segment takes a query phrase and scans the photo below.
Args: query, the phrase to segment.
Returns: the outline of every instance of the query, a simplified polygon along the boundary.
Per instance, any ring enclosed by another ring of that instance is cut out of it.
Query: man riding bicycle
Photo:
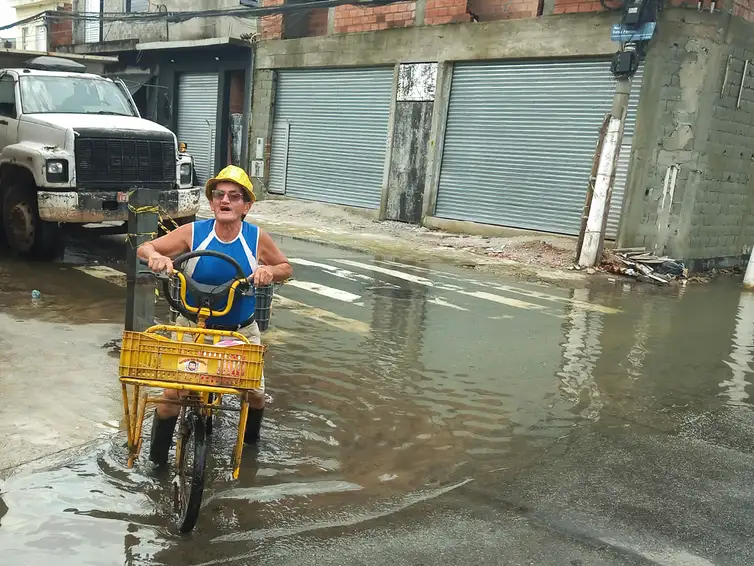
[[[167,234],[140,246],[136,254],[147,263],[154,272],[173,271],[172,258],[189,251],[212,250],[224,253],[236,260],[248,275],[248,280],[256,286],[263,286],[289,278],[292,274],[292,266],[267,233],[257,226],[244,221],[256,199],[250,179],[243,169],[232,165],[223,169],[218,175],[207,182],[205,192],[215,217],[186,224]],[[206,322],[207,329],[234,330],[244,335],[254,344],[261,344],[261,335],[254,317],[256,297],[237,294],[230,313],[220,317],[209,317]],[[155,411],[151,437],[150,460],[159,466],[166,463],[180,407],[174,404],[159,404]],[[229,263],[214,257],[205,256],[189,260],[185,273],[198,283],[218,286],[236,277],[236,272]],[[249,411],[244,438],[245,443],[254,445],[259,439],[264,407],[264,376],[262,376],[262,386],[252,392],[249,401]],[[164,399],[178,399],[178,390],[168,389],[163,392]],[[175,324],[188,327],[196,325],[180,315]]]

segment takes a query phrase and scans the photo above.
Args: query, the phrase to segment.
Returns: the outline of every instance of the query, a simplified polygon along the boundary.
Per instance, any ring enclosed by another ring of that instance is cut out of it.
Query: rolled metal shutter
[[[200,184],[204,184],[210,177],[216,173],[214,164],[218,95],[218,74],[183,74],[179,76],[178,89],[178,141],[187,143],[187,150],[193,157],[197,176]]]
[[[575,61],[558,61],[457,64],[454,69],[437,202],[435,213],[438,217],[567,234],[578,233],[595,148],[601,123],[611,108],[615,87],[608,62],[603,60],[579,60]],[[622,200],[622,194],[612,202]]]
[[[270,168],[269,191],[302,199],[366,208],[380,208],[393,80],[393,67],[346,69],[278,70]]]

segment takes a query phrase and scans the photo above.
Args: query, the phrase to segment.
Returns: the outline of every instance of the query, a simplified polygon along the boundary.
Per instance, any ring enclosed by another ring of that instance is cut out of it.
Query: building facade
[[[43,52],[54,50],[56,45],[71,43],[71,25],[70,21],[64,26],[52,26],[43,18],[38,19],[15,27],[16,37],[15,48],[25,50]],[[43,12],[71,11],[72,5],[70,1],[31,0],[9,0],[10,6],[15,9],[16,21],[25,20]]]
[[[612,27],[621,20],[613,2],[574,0],[419,0],[376,6],[351,5],[290,11],[257,19],[214,14],[189,17],[181,12],[214,9],[198,1],[179,0],[166,4],[165,17],[154,17],[152,4],[104,0],[105,19],[74,21],[72,42],[62,51],[118,55],[120,64],[111,70],[128,83],[144,115],[173,129],[196,157],[199,183],[230,161],[248,166],[259,192],[369,209],[380,218],[472,232],[515,228],[576,236],[579,232],[600,128],[612,105],[617,85],[609,65],[620,45],[610,40]],[[607,223],[607,237],[621,246],[639,246],[686,261],[692,269],[738,264],[749,257],[754,235],[754,0],[726,0],[715,3],[666,5],[658,14],[657,29],[631,85],[627,117]],[[237,3],[221,2],[218,8],[239,8]],[[265,7],[281,5],[282,0],[265,0]]]
[[[117,55],[119,63],[110,67],[106,74],[122,79],[130,90],[142,115],[173,130],[195,159],[196,182],[203,183],[225,164],[246,164],[250,113],[252,44],[257,28],[257,19],[232,16],[195,17],[186,13],[239,7],[239,3],[226,0],[211,2],[204,0],[175,0],[157,4],[139,0],[75,0],[74,10],[86,12],[89,18],[73,20],[73,36],[68,45],[58,46],[58,51],[82,54]]]
[[[269,193],[370,209],[382,218],[468,231],[497,226],[578,235],[600,127],[614,99],[615,83],[609,64],[619,45],[611,40],[611,28],[621,18],[595,1],[421,0],[371,8],[346,6],[264,17],[261,28],[264,39],[256,49],[251,135],[254,182]],[[754,153],[754,45],[753,4],[745,0],[712,10],[669,6],[659,13],[656,33],[633,81],[606,234],[621,245],[638,246],[686,260],[693,269],[741,263],[754,245]]]

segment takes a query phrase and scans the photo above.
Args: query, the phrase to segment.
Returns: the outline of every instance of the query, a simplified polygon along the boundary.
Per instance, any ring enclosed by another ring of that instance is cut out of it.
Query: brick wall
[[[335,33],[364,32],[406,27],[412,26],[414,22],[416,9],[416,2],[402,2],[394,4],[370,8],[348,5],[340,6],[335,9],[335,18],[334,29]]]
[[[276,14],[274,15],[264,16],[261,20],[261,40],[279,39],[282,37],[283,25],[283,14]],[[260,4],[265,7],[281,5],[284,5],[284,0],[262,0],[264,1]]]
[[[539,4],[539,0],[469,0],[468,8],[472,15],[476,17],[477,21],[491,21],[511,19],[533,18],[537,16]]]
[[[328,29],[329,10],[325,8],[318,8],[311,11],[308,16],[308,26],[309,36],[312,37],[327,35]]]
[[[733,15],[740,17],[750,22],[754,22],[754,0],[735,0],[733,3]]]
[[[426,4],[424,22],[427,25],[439,25],[458,22],[467,22],[471,21],[471,16],[469,13],[467,0],[426,0]]]
[[[73,44],[73,20],[64,18],[56,19],[50,19],[48,42],[50,51],[55,51],[57,47],[71,45]],[[56,10],[59,12],[72,12],[72,4],[66,4]]]

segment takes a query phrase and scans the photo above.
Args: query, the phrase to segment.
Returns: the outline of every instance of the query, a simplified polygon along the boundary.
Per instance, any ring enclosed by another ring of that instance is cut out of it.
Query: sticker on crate
[[[205,361],[191,358],[186,358],[179,361],[177,366],[178,371],[182,371],[192,373],[207,373],[207,365]]]

